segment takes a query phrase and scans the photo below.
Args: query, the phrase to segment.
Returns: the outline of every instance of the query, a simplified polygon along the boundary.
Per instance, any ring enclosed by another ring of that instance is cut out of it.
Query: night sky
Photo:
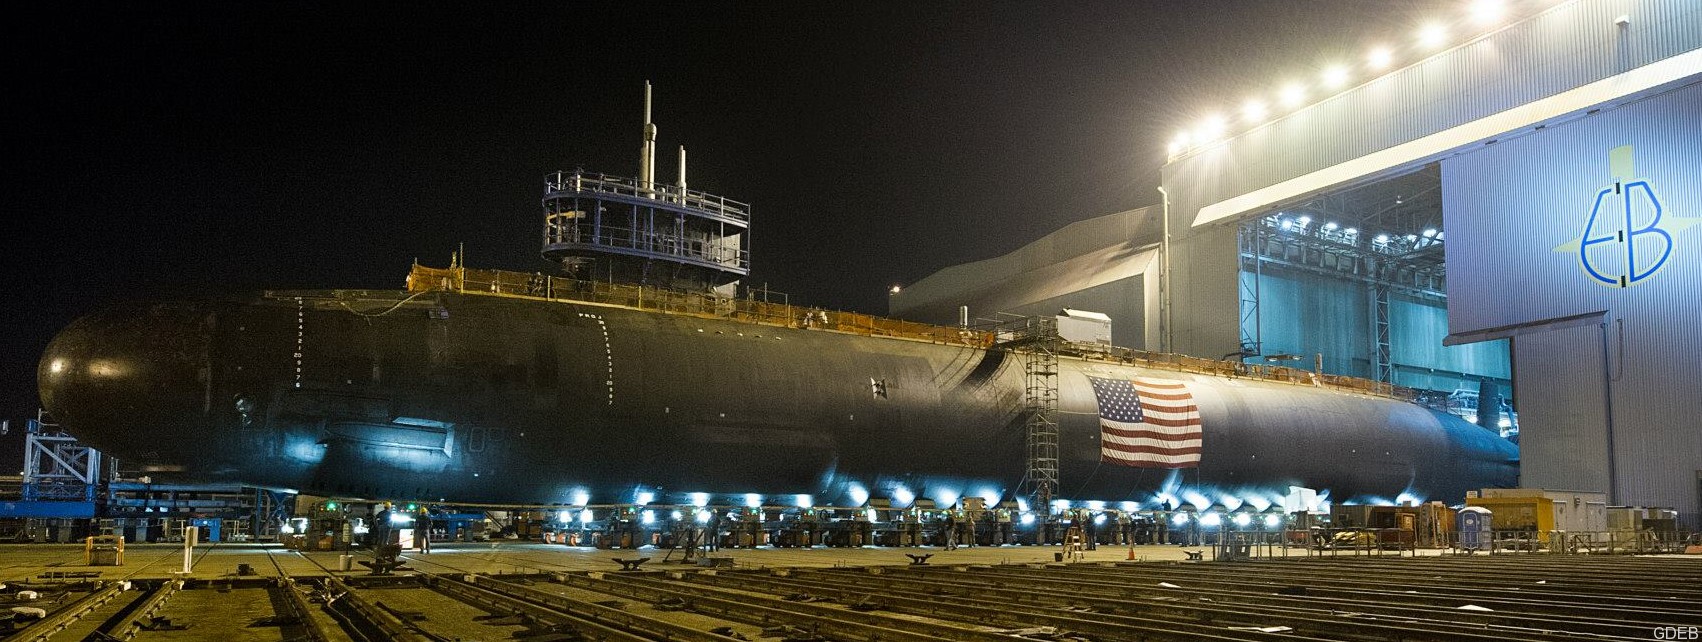
[[[16,459],[21,420],[35,414],[35,364],[53,333],[79,315],[124,299],[237,293],[269,288],[400,288],[412,260],[443,267],[461,242],[473,267],[548,270],[538,257],[543,174],[576,167],[623,176],[637,175],[643,82],[654,82],[660,180],[674,180],[677,145],[687,145],[691,187],[753,204],[753,282],[813,305],[884,314],[886,290],[954,264],[1000,255],[1071,222],[1154,203],[1165,144],[1181,129],[1294,79],[1312,81],[1329,62],[1357,63],[1372,43],[1404,44],[1424,18],[1454,19],[1460,0],[1197,0],[1162,2],[766,2],[346,3],[228,2],[35,3],[0,20],[3,94],[5,311],[0,341],[0,417],[13,419],[13,435],[0,440],[0,464]]]

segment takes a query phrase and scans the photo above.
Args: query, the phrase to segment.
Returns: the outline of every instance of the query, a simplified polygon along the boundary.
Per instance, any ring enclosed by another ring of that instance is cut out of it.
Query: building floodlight
[[[1386,234],[1379,234],[1374,238],[1374,242],[1378,244],[1387,244],[1391,238]]]
[[[1505,12],[1505,3],[1501,0],[1474,0],[1470,8],[1470,13],[1474,21],[1482,25],[1494,24],[1502,18]]]
[[[1196,134],[1197,138],[1202,144],[1214,142],[1220,138],[1224,134],[1226,127],[1224,119],[1220,116],[1212,115],[1203,120]]]
[[[1418,40],[1419,44],[1427,48],[1434,48],[1439,47],[1444,44],[1447,38],[1447,32],[1446,27],[1439,23],[1430,23],[1421,28],[1418,33]]]
[[[1280,94],[1281,101],[1284,106],[1292,108],[1300,106],[1306,100],[1306,91],[1304,86],[1298,83],[1291,83],[1283,88]]]
[[[1243,105],[1242,110],[1243,118],[1250,123],[1256,124],[1262,121],[1267,115],[1267,106],[1263,101],[1255,98],[1247,100]]]
[[[1422,231],[1422,236],[1426,238],[1434,238],[1437,234],[1437,230],[1433,228],[1429,228]]]
[[[1367,56],[1367,67],[1374,71],[1380,71],[1387,68],[1392,63],[1392,54],[1388,48],[1379,46],[1372,49]]]
[[[902,286],[894,284],[890,287],[889,292],[890,294],[895,295],[900,294],[902,290]]]
[[[1348,80],[1348,71],[1346,67],[1339,65],[1331,65],[1324,70],[1322,77],[1324,86],[1331,89],[1335,89],[1341,87]]]
[[[1333,221],[1331,222],[1326,222],[1322,229],[1328,231],[1333,231],[1337,229],[1338,225]]]
[[[1310,217],[1306,215],[1302,215],[1296,219],[1296,223],[1303,228],[1309,225],[1311,221]]]

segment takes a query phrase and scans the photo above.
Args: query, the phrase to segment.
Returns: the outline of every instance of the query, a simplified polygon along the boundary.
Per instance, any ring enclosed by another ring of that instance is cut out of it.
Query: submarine
[[[706,299],[698,309],[666,299],[638,307],[639,288],[611,288],[574,300],[575,292],[528,295],[534,274],[414,267],[411,291],[274,291],[240,299],[122,304],[77,320],[52,339],[38,371],[44,407],[76,438],[158,479],[236,483],[338,496],[430,501],[629,504],[643,497],[807,497],[821,505],[858,506],[875,496],[903,505],[922,496],[948,506],[961,497],[1014,500],[1026,470],[1024,355],[971,331],[840,313],[812,313],[808,324],[763,301]],[[1292,485],[1322,490],[1338,501],[1405,496],[1459,502],[1467,490],[1517,484],[1517,447],[1486,429],[1413,402],[1344,387],[1253,377],[1200,360],[1150,361],[1063,354],[1057,356],[1058,498],[1135,502],[1152,507],[1191,493],[1275,502]],[[1106,458],[1107,430],[1093,380],[1166,380],[1188,391],[1198,416],[1197,458],[1186,468],[1128,466]]]
[[[767,504],[860,507],[878,499],[900,509],[926,499],[943,508],[969,498],[1042,510],[1054,499],[1165,508],[1280,504],[1292,486],[1317,490],[1334,502],[1462,501],[1468,490],[1517,485],[1517,447],[1498,435],[1369,381],[1171,355],[1031,342],[997,330],[936,326],[733,296],[749,270],[749,205],[687,188],[683,146],[677,182],[658,182],[648,83],[639,176],[633,180],[576,170],[545,177],[542,256],[562,266],[563,275],[469,269],[458,255],[446,269],[414,265],[401,290],[278,290],[218,299],[126,302],[79,318],[50,341],[37,369],[42,405],[71,435],[155,480],[238,484],[347,498],[506,505]]]

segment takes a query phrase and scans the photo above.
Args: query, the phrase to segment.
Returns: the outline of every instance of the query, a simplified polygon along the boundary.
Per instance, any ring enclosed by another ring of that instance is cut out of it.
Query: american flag
[[[1130,380],[1089,377],[1095,393],[1100,417],[1102,461],[1122,465],[1151,468],[1194,468],[1199,464],[1202,440],[1202,426],[1197,406],[1183,382],[1171,380],[1137,378]]]

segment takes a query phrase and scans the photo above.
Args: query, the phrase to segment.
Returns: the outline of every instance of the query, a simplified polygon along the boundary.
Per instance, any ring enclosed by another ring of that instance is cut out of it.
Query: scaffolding
[[[50,422],[45,413],[38,413],[38,417],[27,422],[24,469],[21,494],[24,501],[94,502],[100,483],[101,453],[89,447],[78,444],[75,438],[58,429],[58,425]]]
[[[1018,354],[1024,366],[1025,384],[1024,406],[1027,468],[1018,492],[1030,498],[1032,510],[1043,511],[1048,510],[1059,487],[1059,426],[1054,416],[1058,408],[1058,355],[1063,343],[1058,333],[1057,318],[1048,316],[1023,317],[1002,326],[997,335],[1000,341],[993,347]]]

